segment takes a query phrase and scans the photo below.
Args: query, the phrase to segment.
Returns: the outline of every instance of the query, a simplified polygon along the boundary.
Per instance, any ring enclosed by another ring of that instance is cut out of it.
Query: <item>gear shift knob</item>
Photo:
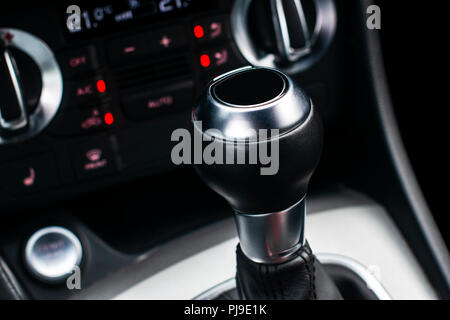
[[[276,70],[264,68],[246,67],[222,75],[211,82],[195,108],[192,117],[194,134],[203,135],[203,140],[220,142],[224,146],[227,162],[210,164],[197,163],[195,167],[199,175],[213,190],[226,199],[234,210],[242,250],[248,258],[259,263],[278,263],[289,260],[290,256],[303,245],[305,199],[309,181],[319,160],[322,147],[322,123],[310,99],[289,77]],[[272,165],[268,168],[262,156],[266,154],[269,149]],[[261,157],[259,164],[256,158]]]

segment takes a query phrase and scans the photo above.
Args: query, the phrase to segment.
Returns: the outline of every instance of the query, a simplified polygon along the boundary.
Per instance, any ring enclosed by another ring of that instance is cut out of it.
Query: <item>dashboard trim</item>
[[[435,277],[439,279],[434,281],[434,285],[440,286],[445,298],[450,298],[450,254],[425,199],[413,169],[401,137],[400,130],[398,126],[390,93],[383,58],[379,33],[376,31],[362,28],[364,42],[365,60],[367,67],[367,74],[370,79],[374,102],[376,106],[383,137],[399,182],[410,207],[413,218],[424,235],[416,235],[420,242],[425,242],[426,250],[429,250],[431,255],[435,261],[426,262],[436,266],[440,274]],[[373,4],[373,0],[360,0],[359,5],[361,14],[359,18],[361,21],[365,21],[366,17],[364,13],[366,8]],[[429,269],[436,269],[432,265]]]

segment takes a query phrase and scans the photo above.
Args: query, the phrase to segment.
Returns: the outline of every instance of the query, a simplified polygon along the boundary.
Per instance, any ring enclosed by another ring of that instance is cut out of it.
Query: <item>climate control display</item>
[[[200,10],[205,6],[209,7],[212,5],[207,2],[202,3],[198,0],[123,0],[105,4],[105,2],[98,2],[86,1],[80,5],[70,6],[67,11],[66,28],[69,34],[84,33],[97,29],[110,29],[111,26],[137,20],[148,19],[154,20],[169,13],[177,15],[185,13],[185,11]]]

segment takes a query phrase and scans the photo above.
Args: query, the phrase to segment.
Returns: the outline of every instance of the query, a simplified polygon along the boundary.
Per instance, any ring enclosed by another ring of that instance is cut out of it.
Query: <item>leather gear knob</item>
[[[199,100],[192,114],[194,134],[199,134],[211,140],[221,141],[224,145],[225,153],[231,152],[235,155],[244,155],[248,163],[230,165],[225,163],[221,164],[196,164],[195,168],[204,181],[215,191],[226,199],[236,212],[255,215],[276,212],[289,208],[305,197],[310,179],[319,160],[322,148],[322,123],[311,101],[304,91],[287,76],[275,69],[247,67],[233,71],[213,80]],[[278,162],[275,174],[263,174],[264,165],[257,163],[250,164],[248,160],[255,149],[270,150],[276,153],[270,156]],[[261,129],[267,130],[267,135],[261,138]]]

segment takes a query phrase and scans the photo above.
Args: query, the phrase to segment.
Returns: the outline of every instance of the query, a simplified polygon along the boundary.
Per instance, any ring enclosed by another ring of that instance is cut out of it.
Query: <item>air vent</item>
[[[162,60],[152,60],[148,62],[136,65],[132,67],[124,68],[116,72],[116,78],[120,90],[136,89],[148,86],[157,83],[170,81],[175,78],[181,78],[190,75],[191,71],[190,65],[187,56],[178,56]]]
[[[232,14],[232,28],[236,43],[244,57],[253,65],[277,68],[289,73],[293,73],[307,69],[321,57],[330,44],[336,30],[336,10],[332,0],[236,0]]]

